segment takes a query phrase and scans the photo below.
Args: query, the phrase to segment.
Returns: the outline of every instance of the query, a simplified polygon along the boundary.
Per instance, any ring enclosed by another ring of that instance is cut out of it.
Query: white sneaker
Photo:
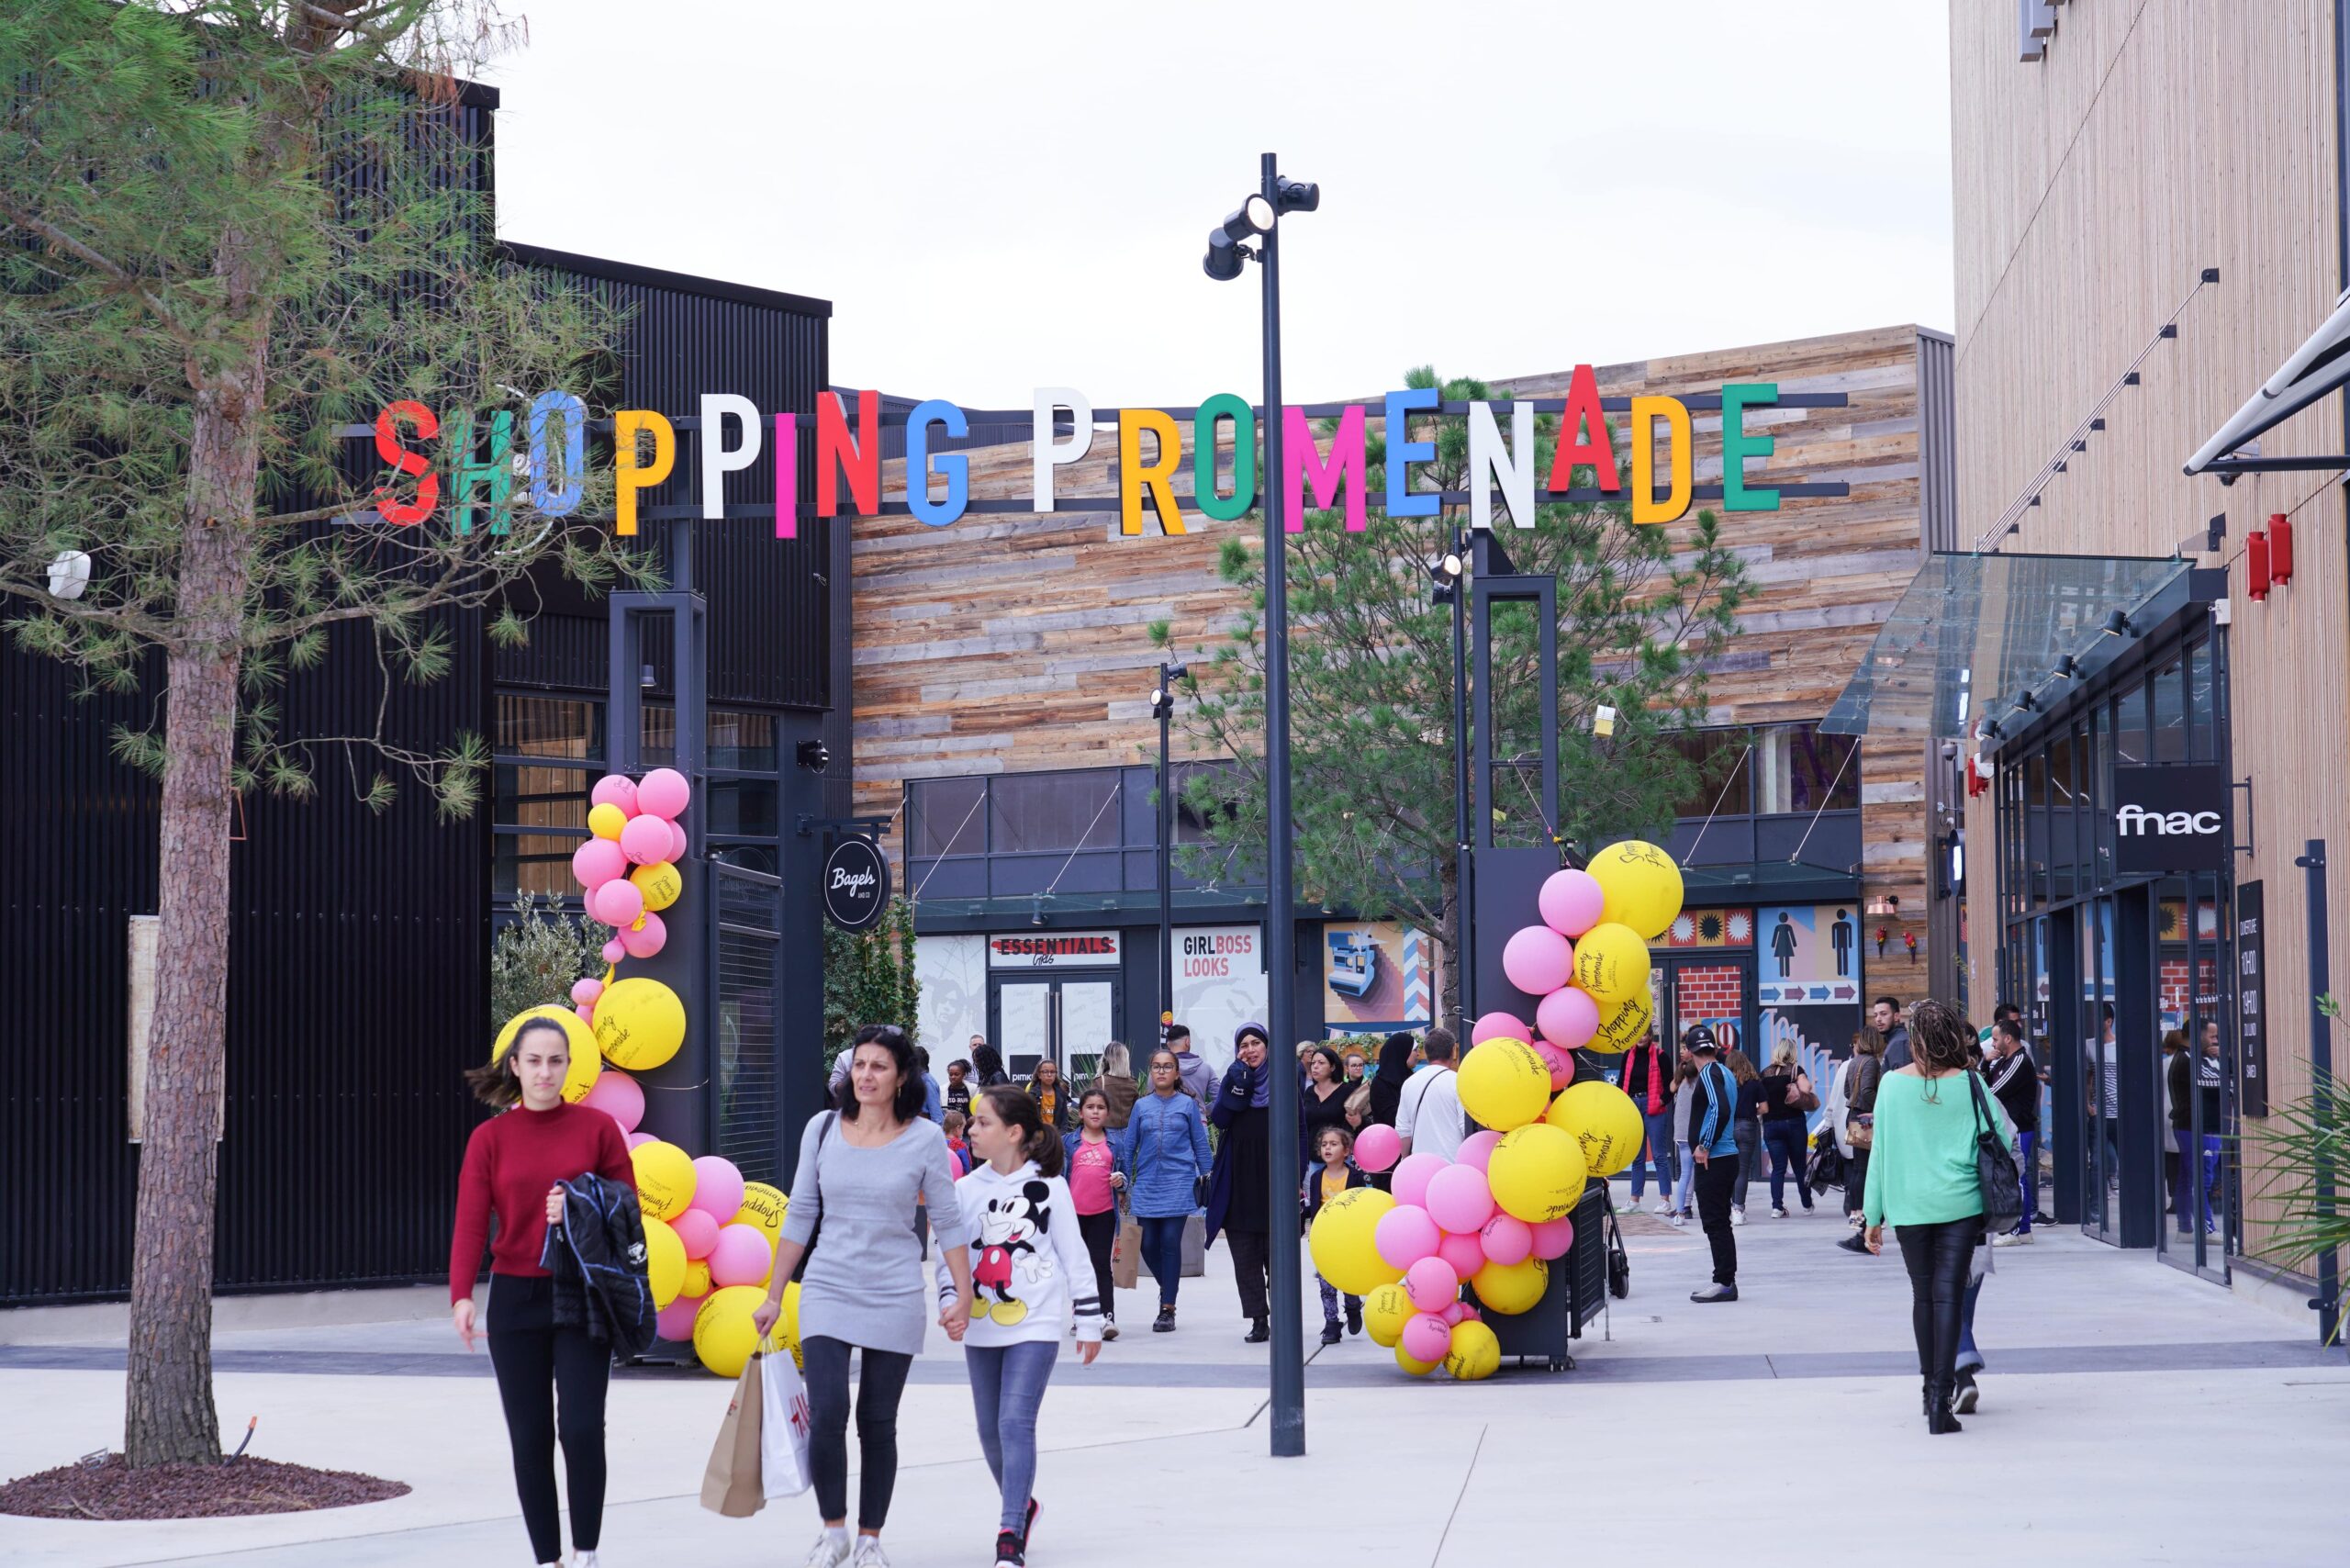
[[[1744,1211],[1742,1206],[1734,1206],[1731,1211],[1730,1217],[1730,1223],[1734,1226],[1742,1226],[1745,1218]]]
[[[1670,1224],[1678,1228],[1685,1228],[1688,1223],[1687,1217],[1676,1213],[1671,1213],[1668,1216]]]
[[[827,1529],[821,1533],[805,1560],[803,1568],[834,1568],[849,1560],[851,1549],[845,1531],[838,1535]]]
[[[1995,1247],[2003,1247],[2031,1243],[2033,1238],[2031,1232],[2011,1232],[1993,1237],[1992,1243]]]
[[[597,1551],[590,1550],[575,1551],[570,1568],[599,1568],[599,1557]]]
[[[1653,1206],[1651,1212],[1660,1217],[1670,1217],[1673,1212],[1669,1202],[1660,1199]]]
[[[1787,1210],[1782,1206],[1776,1206],[1772,1209],[1772,1217],[1784,1219],[1788,1216]]]
[[[889,1560],[882,1550],[878,1538],[860,1535],[857,1539],[851,1568],[891,1568]]]

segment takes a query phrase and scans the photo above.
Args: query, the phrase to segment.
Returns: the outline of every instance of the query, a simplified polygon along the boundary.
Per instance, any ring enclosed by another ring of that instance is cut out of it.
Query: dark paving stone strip
[[[1986,1346],[1989,1373],[2115,1373],[2346,1367],[2344,1353],[2300,1341],[2200,1342],[2014,1348]],[[1579,1351],[1577,1371],[1561,1378],[1623,1383],[1875,1377],[1915,1378],[1915,1358],[1907,1352],[1785,1352],[1695,1356],[1615,1356],[1596,1346]],[[487,1356],[395,1352],[222,1350],[213,1357],[217,1372],[284,1374],[487,1378],[492,1374]],[[1090,1369],[1069,1368],[1063,1375],[1110,1387],[1253,1388],[1263,1385],[1267,1373],[1261,1365],[1214,1362],[1122,1364],[1103,1361]],[[106,1347],[0,1347],[0,1369],[120,1371],[126,1359],[121,1349]],[[1395,1385],[1400,1374],[1383,1362],[1330,1364],[1316,1358],[1307,1381],[1322,1388]],[[961,1383],[964,1371],[949,1357],[917,1360],[912,1381],[925,1384]],[[688,1368],[622,1368],[618,1375],[629,1379],[707,1377]]]

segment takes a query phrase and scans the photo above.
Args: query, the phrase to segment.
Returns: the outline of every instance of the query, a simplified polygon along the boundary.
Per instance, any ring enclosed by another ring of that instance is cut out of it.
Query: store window
[[[494,700],[492,807],[495,856],[492,892],[507,898],[521,893],[577,895],[568,869],[571,856],[586,834],[589,791],[605,765],[604,704],[588,699],[501,692]]]
[[[994,779],[990,792],[990,849],[997,854],[1118,847],[1121,821],[1115,805],[1122,780],[1113,768],[1052,773],[1002,775]]]

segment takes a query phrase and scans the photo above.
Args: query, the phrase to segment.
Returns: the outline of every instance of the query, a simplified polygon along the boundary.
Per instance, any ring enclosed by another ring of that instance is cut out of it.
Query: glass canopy
[[[2182,558],[1931,554],[1882,625],[1868,654],[1819,727],[1827,733],[1929,739],[1966,737],[1976,719],[2013,709],[2020,689],[2040,690],[2058,677],[2059,660],[2068,655],[2084,666],[2098,655],[2112,613],[2134,611],[2190,568]]]

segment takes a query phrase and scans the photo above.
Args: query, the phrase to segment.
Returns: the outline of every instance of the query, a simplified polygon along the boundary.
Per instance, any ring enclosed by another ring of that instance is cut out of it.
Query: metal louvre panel
[[[717,1152],[738,1165],[746,1180],[786,1185],[789,1176],[782,1170],[779,1081],[776,1022],[776,989],[779,969],[780,884],[774,879],[711,862],[719,928],[715,944]]]

